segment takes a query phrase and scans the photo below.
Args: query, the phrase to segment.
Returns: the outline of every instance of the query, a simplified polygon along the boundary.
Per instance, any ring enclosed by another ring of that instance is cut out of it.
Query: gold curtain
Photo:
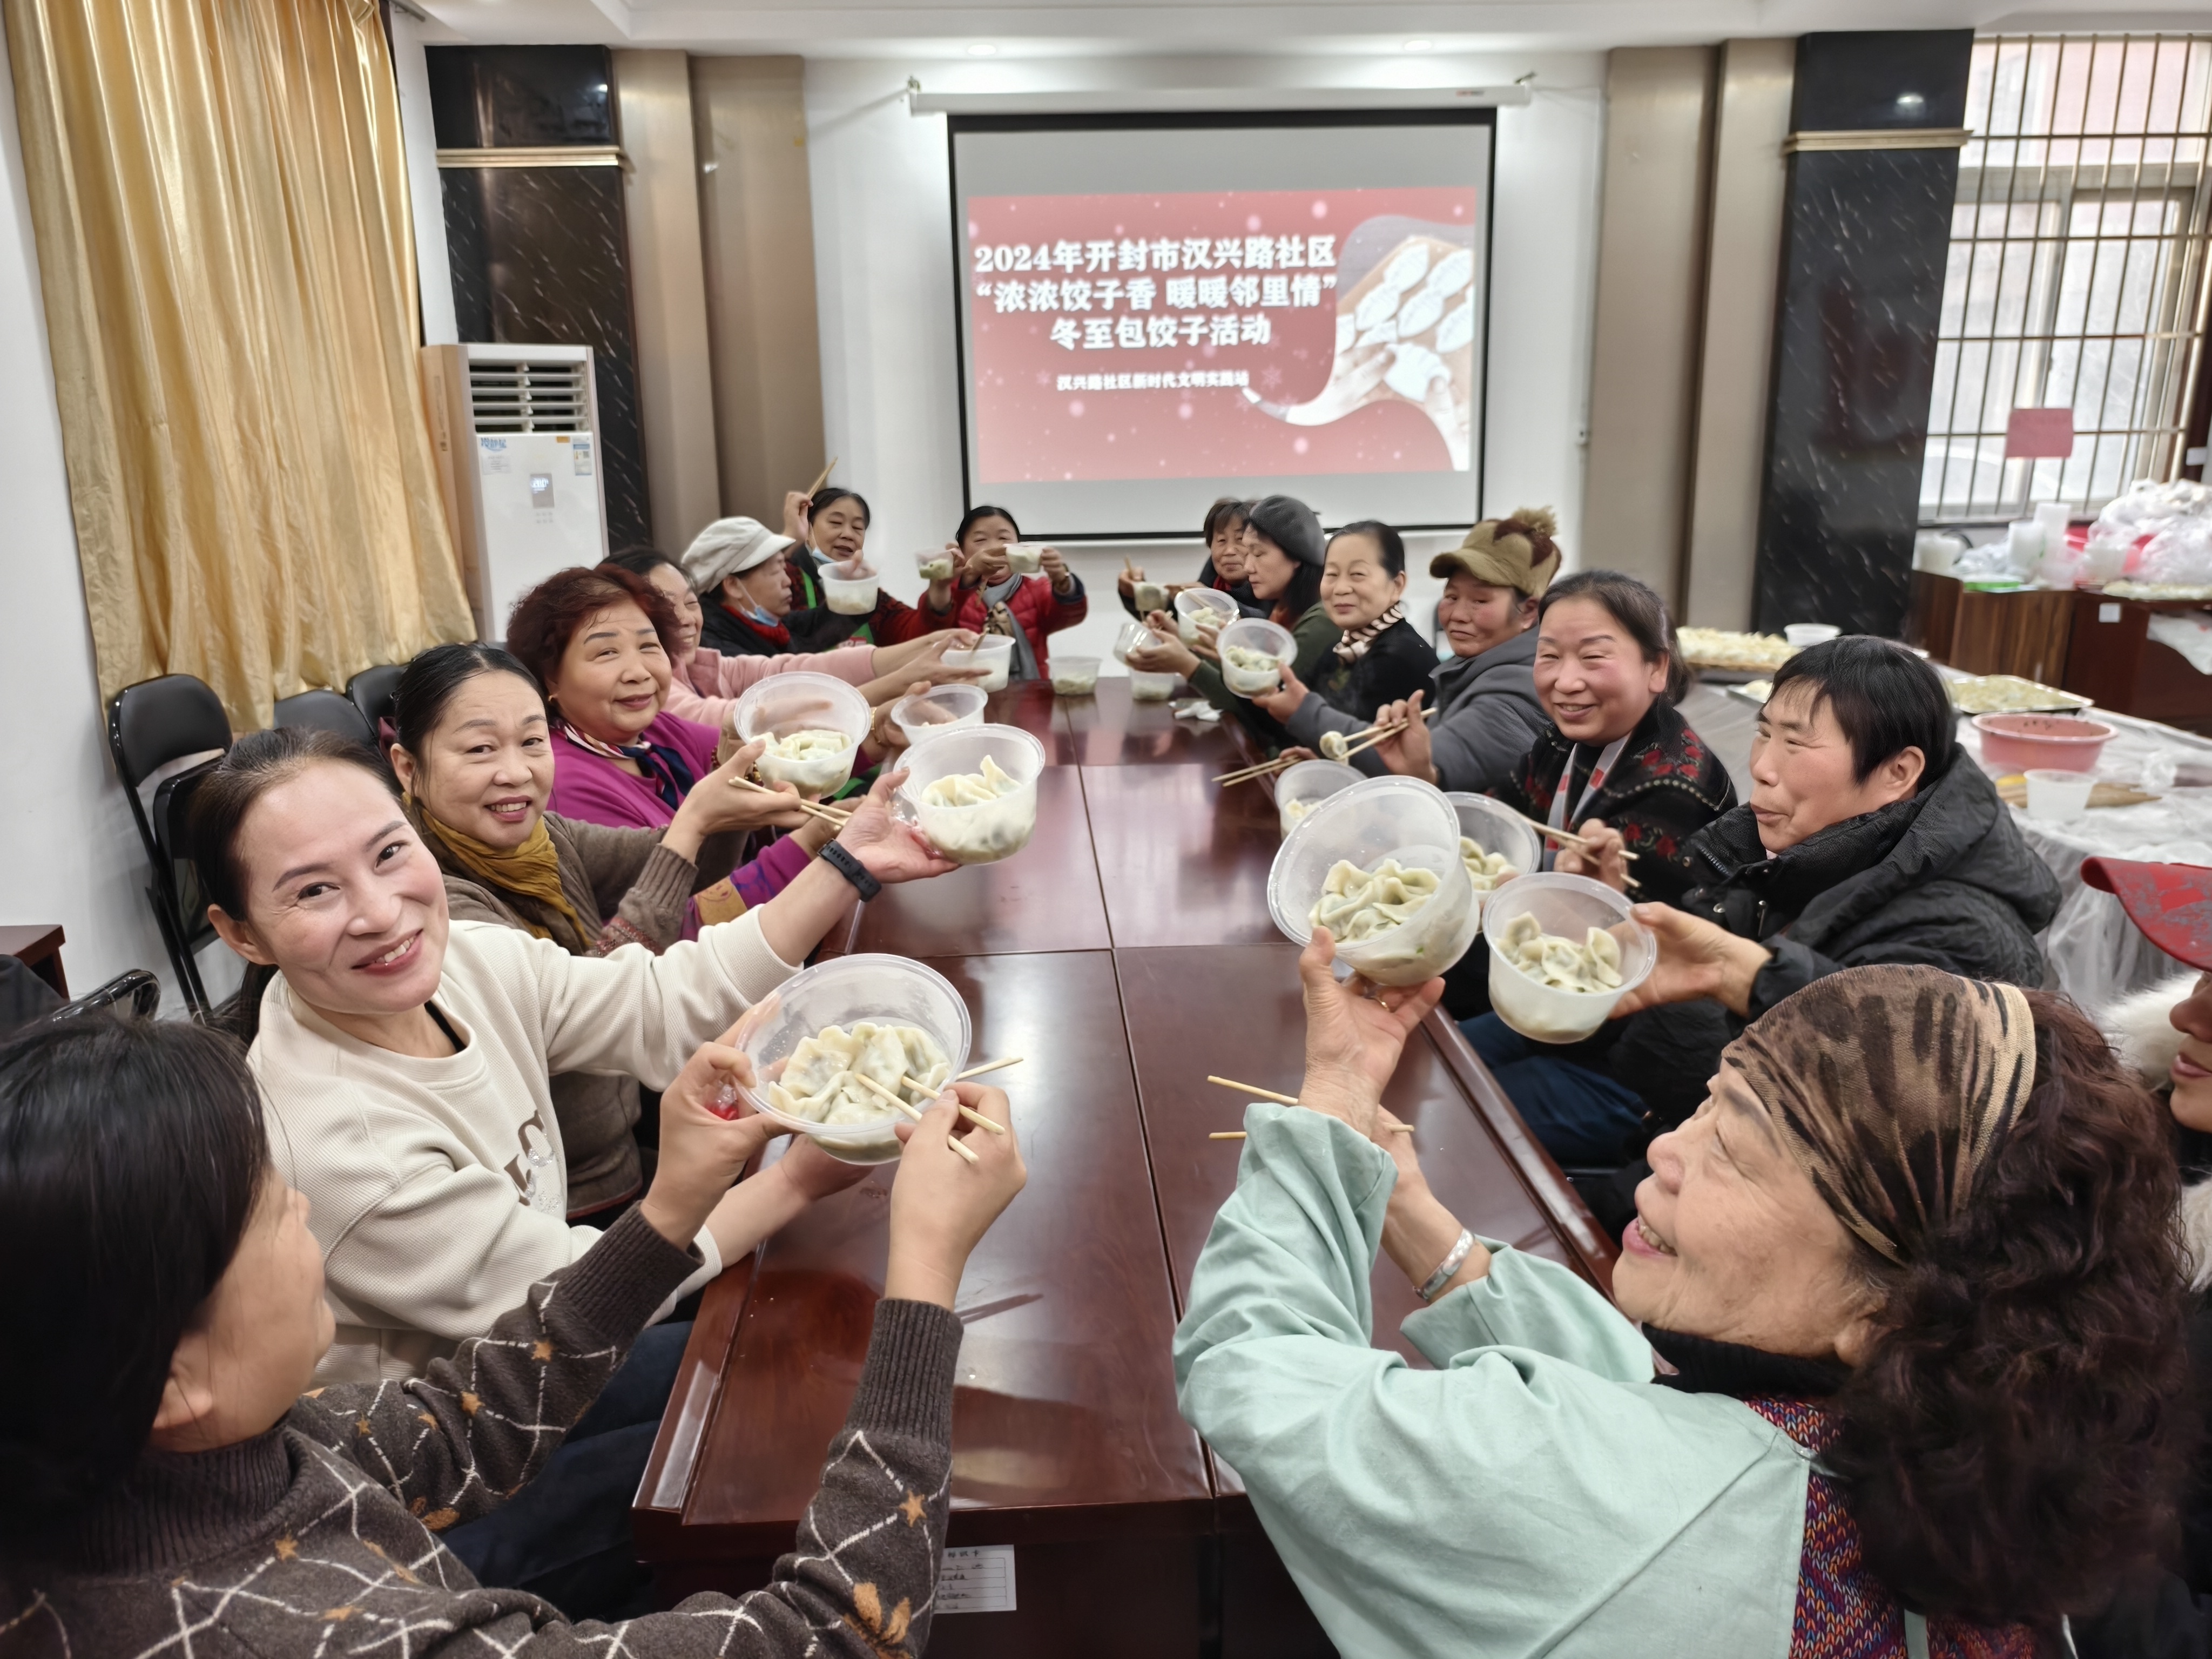
[[[444,519],[422,398],[407,191],[392,63],[375,6],[368,0],[6,0],[8,34],[78,541],[103,696],[158,673],[191,672],[212,684],[239,731],[267,726],[274,700],[475,632]]]

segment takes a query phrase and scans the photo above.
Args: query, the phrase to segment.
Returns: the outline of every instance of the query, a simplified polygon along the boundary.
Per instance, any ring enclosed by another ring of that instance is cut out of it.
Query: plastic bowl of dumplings
[[[1009,682],[1014,645],[1012,635],[984,635],[972,650],[947,649],[940,659],[947,669],[975,669],[984,671],[986,678],[976,684],[987,693],[1004,689]]]
[[[927,737],[909,751],[906,763],[908,775],[894,797],[894,813],[915,828],[946,858],[963,865],[993,863],[1020,851],[1034,835],[1037,811],[1037,781],[1047,762],[1043,746],[1034,735],[1014,726],[987,724]]]
[[[1141,619],[1132,618],[1123,621],[1110,651],[1115,659],[1127,663],[1131,653],[1148,650],[1161,643],[1160,638]]]
[[[1320,759],[1298,763],[1285,769],[1275,781],[1274,793],[1282,834],[1287,836],[1322,799],[1364,781],[1364,775],[1348,764]]]
[[[1294,826],[1278,849],[1267,885],[1270,915],[1285,936],[1302,946],[1310,939],[1317,908],[1326,899],[1341,920],[1334,927],[1337,964],[1380,986],[1411,986],[1442,974],[1465,955],[1480,926],[1480,907],[1460,856],[1458,817],[1442,793],[1424,781],[1395,776],[1364,780],[1325,796]],[[1384,888],[1368,895],[1381,909],[1363,924],[1357,895],[1345,891],[1346,870]]]
[[[891,1162],[901,1152],[894,1127],[903,1115],[878,1091],[848,1079],[854,1068],[919,1108],[937,1092],[936,1087],[900,1087],[901,1075],[925,1085],[940,1085],[967,1066],[973,1035],[969,1012],[956,988],[940,975],[908,957],[860,953],[801,970],[776,991],[772,1006],[738,1045],[752,1058],[757,1083],[738,1091],[755,1111],[814,1139],[834,1157],[854,1164]],[[927,1042],[903,1036],[918,1031]]]
[[[1128,676],[1131,684],[1130,696],[1134,702],[1166,702],[1172,696],[1178,678],[1171,673],[1144,672],[1133,669]]]
[[[1050,682],[1054,694],[1059,696],[1075,697],[1091,696],[1095,693],[1101,667],[1101,659],[1093,656],[1061,655],[1054,658],[1051,662]]]
[[[952,554],[943,550],[917,551],[915,557],[918,574],[925,583],[951,580],[954,574],[955,559]]]
[[[878,604],[879,577],[872,572],[856,577],[843,577],[836,574],[836,565],[826,565],[819,574],[827,610],[838,615],[863,616],[872,613]]]
[[[1132,582],[1131,602],[1140,616],[1148,616],[1153,612],[1165,611],[1169,605],[1164,585],[1146,580],[1136,580]]]
[[[798,672],[772,676],[757,683],[741,696],[732,714],[733,730],[741,740],[767,739],[767,746],[755,765],[761,780],[771,784],[787,783],[805,795],[827,795],[841,788],[850,780],[860,744],[869,729],[872,711],[856,689],[842,680],[818,673]]]
[[[1204,632],[1215,632],[1239,618],[1239,608],[1235,599],[1226,593],[1212,588],[1189,587],[1176,594],[1174,603],[1179,636],[1185,644],[1199,644]]]
[[[1488,797],[1468,793],[1448,793],[1446,796],[1458,817],[1462,841],[1471,841],[1493,860],[1500,857],[1513,878],[1540,871],[1542,844],[1535,832],[1508,809]],[[1484,879],[1476,881],[1479,899],[1486,909],[1489,896],[1507,876],[1505,872],[1486,868]]]
[[[1631,901],[1608,886],[1581,876],[1539,872],[1517,878],[1488,896],[1483,927],[1492,953],[1488,980],[1493,1010],[1512,1030],[1534,1041],[1564,1043],[1586,1037],[1602,1026],[1621,999],[1647,978],[1656,961],[1656,940],[1631,915]],[[1526,956],[1535,973],[1518,964]]]
[[[909,746],[945,732],[981,725],[988,695],[979,685],[950,684],[900,698],[892,707],[890,716],[905,735]]]
[[[1035,544],[1016,544],[1005,548],[1005,556],[1010,570],[1018,574],[1038,574],[1042,568],[1042,546]]]
[[[1265,618],[1239,618],[1223,626],[1217,637],[1222,676],[1230,690],[1242,696],[1264,696],[1279,688],[1282,670],[1296,658],[1296,641],[1289,630]]]

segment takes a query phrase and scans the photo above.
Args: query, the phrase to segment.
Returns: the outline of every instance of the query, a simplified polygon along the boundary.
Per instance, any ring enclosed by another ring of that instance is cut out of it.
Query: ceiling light
[[[1433,41],[1424,38],[1418,38],[1406,40],[1402,50],[1411,53],[1424,53],[1432,50]]]
[[[969,45],[966,49],[969,55],[980,58],[995,55],[998,50],[996,45],[988,42],[976,42]]]

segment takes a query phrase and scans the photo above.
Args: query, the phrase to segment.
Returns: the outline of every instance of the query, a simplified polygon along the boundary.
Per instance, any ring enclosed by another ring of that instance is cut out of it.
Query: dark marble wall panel
[[[1906,607],[1940,306],[1957,176],[1956,149],[1799,151],[1790,161],[1756,575],[1755,626],[1770,630],[1796,621],[1830,621],[1850,631],[1897,635]],[[1799,41],[1794,125],[1796,131],[1956,125],[1963,108],[1971,31],[1806,35]]]
[[[616,167],[447,169],[443,177],[458,322],[465,338],[524,343],[586,344],[594,348],[608,532],[611,549],[652,541],[651,513],[646,483],[621,173]]]
[[[442,169],[443,201],[459,333],[463,340],[593,347],[610,547],[653,541],[642,438],[625,206],[619,167],[580,167]],[[608,52],[597,46],[428,48],[434,119],[441,149],[603,145],[615,142]]]

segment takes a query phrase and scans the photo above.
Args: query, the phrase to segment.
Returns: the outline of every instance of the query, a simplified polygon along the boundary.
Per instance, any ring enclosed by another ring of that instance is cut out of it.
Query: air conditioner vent
[[[471,405],[474,426],[479,433],[589,431],[590,428],[589,388],[585,379],[588,368],[584,362],[489,362],[475,360],[469,366]]]

